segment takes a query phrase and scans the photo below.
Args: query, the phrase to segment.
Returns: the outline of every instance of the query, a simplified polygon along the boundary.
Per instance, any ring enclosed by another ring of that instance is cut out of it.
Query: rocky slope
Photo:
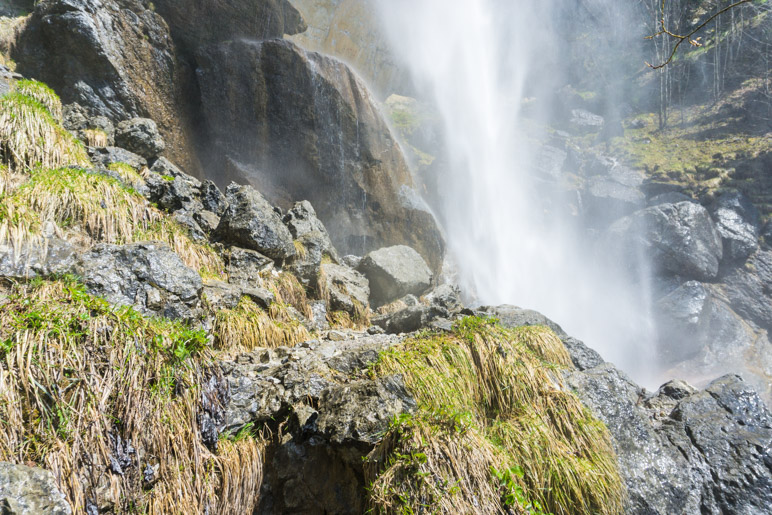
[[[259,2],[258,16],[247,18],[237,1],[226,12],[205,1],[188,11],[172,0],[150,4],[51,0],[38,4],[15,50],[40,74],[37,52],[58,52],[43,36],[49,23],[64,28],[55,34],[83,74],[57,84],[69,105],[45,86],[2,68],[0,107],[0,473],[0,513],[400,513],[424,510],[446,513],[772,513],[772,416],[753,388],[768,373],[768,242],[754,207],[738,194],[723,195],[705,207],[682,193],[663,192],[610,157],[576,149],[560,134],[545,152],[543,175],[553,182],[575,172],[590,224],[612,245],[642,245],[654,251],[661,263],[663,312],[690,345],[671,345],[673,363],[696,363],[715,352],[725,364],[754,362],[756,383],[725,375],[699,390],[677,380],[649,393],[540,313],[510,306],[466,308],[456,287],[437,280],[442,245],[433,222],[403,191],[409,176],[401,154],[362,83],[343,64],[270,38],[304,26],[286,2]],[[201,147],[193,161],[292,161],[284,180],[258,170],[223,188],[189,174],[175,130],[150,95],[190,98],[191,90],[202,99],[193,137],[209,134],[221,148]],[[217,25],[186,32],[192,13],[216,17],[246,39],[223,42]],[[183,95],[136,86],[178,69]],[[128,56],[160,49],[148,73],[122,74]],[[319,191],[351,193],[351,222]],[[631,240],[630,227],[650,221],[645,237]],[[260,67],[240,66],[232,54],[249,55]],[[578,113],[577,126],[599,121],[592,113]],[[87,49],[67,45],[88,34]],[[233,84],[221,81],[222,70],[234,70]],[[726,335],[718,349],[710,336]],[[356,211],[362,193],[368,202]]]
[[[384,248],[363,257],[340,257],[309,202],[300,202],[283,216],[253,188],[231,184],[223,194],[212,182],[201,183],[161,157],[147,170],[145,158],[120,148],[86,148],[59,126],[61,103],[41,84],[20,80],[0,103],[2,153],[0,244],[0,415],[10,423],[0,434],[0,506],[12,513],[193,512],[236,513],[400,511],[425,506],[446,513],[477,510],[502,513],[642,513],[703,512],[764,513],[770,505],[772,419],[761,400],[740,378],[727,375],[701,392],[683,383],[669,383],[653,394],[641,390],[611,365],[538,313],[508,306],[466,310],[452,285],[432,286],[432,274],[418,253],[408,247]],[[134,149],[159,147],[159,138],[144,120],[132,120],[125,132]],[[50,162],[61,168],[30,168],[35,162]]]
[[[88,130],[93,137],[103,135],[111,145],[115,125],[140,116],[154,120],[168,147],[162,153],[193,175],[214,180],[222,188],[232,179],[256,185],[272,202],[288,210],[296,198],[309,198],[314,204],[337,246],[344,251],[362,253],[387,245],[408,244],[417,249],[438,273],[444,256],[444,242],[432,215],[417,199],[403,154],[363,82],[342,62],[303,51],[288,42],[272,40],[307,29],[298,12],[286,0],[258,2],[202,2],[192,9],[184,2],[159,1],[48,0],[40,3],[1,47],[8,47],[20,73],[47,82],[61,95],[67,107],[68,129]]]

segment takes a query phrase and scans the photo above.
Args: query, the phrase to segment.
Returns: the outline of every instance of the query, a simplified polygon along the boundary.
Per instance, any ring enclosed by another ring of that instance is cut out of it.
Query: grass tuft
[[[15,91],[0,98],[0,155],[3,163],[8,165],[12,171],[27,172],[37,167],[50,168],[57,168],[65,166],[89,166],[89,160],[83,145],[64,129],[60,125],[44,105],[34,98]]]
[[[371,508],[378,513],[404,513],[421,508],[442,513],[477,512],[478,502],[489,503],[491,490],[497,492],[495,509],[488,506],[482,512],[551,513],[557,515],[580,513],[622,513],[625,494],[607,429],[590,415],[577,398],[563,387],[560,369],[570,366],[570,360],[558,337],[546,327],[501,328],[494,320],[470,317],[458,321],[451,334],[424,333],[383,354],[371,371],[378,376],[401,375],[419,404],[419,411],[406,426],[397,423],[370,456]]]
[[[59,98],[53,90],[46,85],[40,82],[33,80],[23,79],[15,82],[15,91],[21,95],[34,99],[44,107],[55,120],[62,121],[62,104]]]
[[[304,326],[288,314],[285,306],[280,303],[273,303],[269,314],[249,299],[245,297],[240,302],[238,306],[231,310],[220,310],[214,316],[214,332],[216,336],[215,347],[227,351],[247,351],[257,348],[293,347],[299,343],[310,339],[310,334]]]

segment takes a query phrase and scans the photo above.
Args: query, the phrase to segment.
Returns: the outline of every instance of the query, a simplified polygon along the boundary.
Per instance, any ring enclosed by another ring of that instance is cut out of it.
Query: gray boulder
[[[201,278],[197,272],[185,266],[180,257],[165,244],[151,242],[125,245],[98,245],[80,257],[74,269],[82,278],[90,293],[103,297],[112,304],[130,306],[145,314],[185,319],[192,318],[199,303],[203,287]]]
[[[53,236],[48,238],[41,238],[38,242],[30,241],[26,242],[17,247],[9,242],[0,243],[0,276],[15,279],[28,279],[34,277],[66,273],[73,265],[76,259],[76,249],[66,241]]]
[[[571,109],[570,127],[577,133],[584,134],[599,132],[603,129],[604,123],[604,119],[603,117],[590,112],[584,109]]]
[[[202,185],[200,189],[200,199],[205,210],[207,210],[213,213],[219,217],[224,213],[227,206],[227,202],[225,197],[213,181],[207,180]]]
[[[583,402],[610,430],[621,473],[628,489],[627,513],[667,514],[674,513],[715,513],[772,514],[772,469],[769,464],[772,459],[772,449],[769,445],[772,429],[769,413],[755,392],[737,376],[728,376],[713,382],[705,391],[698,391],[682,383],[667,383],[654,395],[648,395],[611,364],[602,364],[586,370],[567,373],[567,382]]]
[[[404,246],[395,246],[380,249],[366,255],[357,268],[370,282],[371,304],[376,307],[390,303],[408,294],[421,295],[431,286],[432,274],[429,268],[420,255],[410,247]]]
[[[122,148],[118,147],[103,147],[101,148],[94,148],[90,149],[92,163],[106,168],[115,163],[123,163],[128,165],[137,170],[141,170],[147,166],[147,160],[141,156]]]
[[[609,177],[593,176],[587,181],[582,196],[583,204],[589,216],[594,219],[598,219],[607,222],[631,213],[645,206],[645,195],[636,187],[621,183]]]
[[[484,306],[477,309],[475,313],[479,316],[489,316],[498,319],[502,326],[507,327],[513,327],[539,325],[548,327],[554,331],[558,336],[563,337],[568,336],[559,325],[537,311],[525,309],[510,305],[502,305],[498,306]]]
[[[342,265],[330,264],[322,264],[321,269],[321,279],[324,283],[323,287],[329,300],[328,311],[343,311],[353,315],[359,314],[361,310],[367,308],[370,295],[370,287],[367,278],[355,270]]]
[[[765,250],[758,252],[749,258],[745,265],[732,271],[723,281],[727,295],[732,306],[737,312],[768,330],[772,330],[772,251]]]
[[[434,289],[434,290],[425,296],[427,301],[431,305],[446,309],[449,313],[454,314],[461,312],[465,308],[461,299],[461,292],[460,288],[454,285],[447,284],[443,284]]]
[[[156,123],[152,120],[148,118],[134,118],[122,122],[117,125],[115,132],[115,137],[116,145],[131,151],[149,160],[155,159],[159,154],[165,150],[166,145],[158,130]]]
[[[226,190],[226,196],[229,204],[222,217],[216,231],[216,236],[224,242],[257,251],[275,260],[283,260],[294,256],[296,252],[291,233],[283,223],[280,216],[258,191],[249,186],[241,186],[232,183]]]
[[[634,258],[643,252],[650,256],[655,266],[661,271],[701,280],[709,280],[716,277],[723,253],[721,239],[706,209],[699,205],[691,202],[681,202],[674,204],[662,204],[641,210],[617,221],[609,228],[607,235],[609,242],[613,248],[629,258],[629,262],[636,262]]]
[[[657,327],[664,340],[660,346],[662,353],[671,361],[686,359],[698,353],[706,345],[706,332],[709,328],[712,309],[712,295],[708,287],[697,281],[688,281],[656,302],[655,307],[657,315]]]
[[[540,148],[536,158],[535,166],[535,170],[544,177],[556,181],[561,179],[564,174],[564,169],[567,159],[567,153],[563,150],[549,145],[545,145]]]
[[[271,259],[263,255],[256,251],[236,247],[232,247],[226,255],[226,267],[230,283],[239,285],[246,288],[251,288],[258,287],[262,284],[262,280],[260,276],[261,272],[272,269],[274,263]]]
[[[146,178],[146,184],[148,191],[148,199],[155,203],[160,207],[171,212],[183,209],[195,212],[203,209],[203,204],[199,201],[201,184],[197,179],[186,174],[164,157],[157,159],[150,169],[151,173]]]
[[[738,192],[731,192],[720,196],[712,207],[712,213],[715,220],[717,229],[722,239],[724,251],[724,257],[730,260],[744,260],[759,248],[759,239],[761,218],[758,210],[746,196]]]
[[[0,462],[0,512],[4,515],[70,515],[72,511],[63,494],[59,489],[52,473],[43,469],[13,464],[6,462]]]
[[[298,202],[285,216],[283,220],[298,243],[302,246],[303,252],[297,254],[288,267],[306,287],[315,286],[323,259],[335,263],[339,262],[339,257],[323,224],[319,221],[313,208],[308,201]]]
[[[115,128],[113,123],[105,116],[91,116],[85,108],[76,103],[72,103],[63,106],[63,127],[72,132],[82,141],[88,141],[86,130],[92,130],[96,129],[101,130],[105,134],[107,146],[113,146],[115,143]]]
[[[398,334],[415,332],[428,326],[438,319],[446,320],[450,317],[450,313],[446,310],[437,306],[428,306],[416,303],[393,313],[379,316],[372,319],[372,324],[383,329],[386,334]]]

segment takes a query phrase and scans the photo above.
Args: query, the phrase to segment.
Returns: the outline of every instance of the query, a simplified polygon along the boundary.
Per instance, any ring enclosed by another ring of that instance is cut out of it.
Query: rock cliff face
[[[203,49],[198,55],[199,67],[198,73],[204,117],[211,144],[205,164],[211,175],[219,180],[247,181],[255,185],[273,201],[289,208],[295,197],[308,198],[330,231],[333,242],[342,252],[360,254],[385,245],[406,244],[418,250],[436,271],[440,268],[443,252],[442,239],[431,214],[414,201],[411,176],[400,149],[366,87],[347,66],[337,60],[303,50],[290,42],[278,40],[262,41],[238,40]]]
[[[104,116],[117,122],[138,116],[151,118],[157,123],[170,146],[168,154],[185,165],[190,162],[191,138],[186,126],[187,112],[180,97],[181,75],[176,59],[176,49],[163,18],[136,0],[105,1],[99,0],[50,0],[38,4],[13,47],[12,56],[18,62],[20,73],[47,83],[61,96],[64,103],[76,102],[87,108],[91,114]]]
[[[392,92],[403,92],[409,89],[408,77],[395,61],[386,38],[377,22],[377,4],[370,0],[290,0],[302,15],[309,29],[288,38],[305,49],[337,57],[348,63],[363,76],[381,98],[385,98]]]

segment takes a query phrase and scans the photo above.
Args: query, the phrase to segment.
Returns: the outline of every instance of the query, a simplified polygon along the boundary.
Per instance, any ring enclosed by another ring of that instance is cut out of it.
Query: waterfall
[[[434,207],[447,234],[449,253],[457,266],[460,284],[480,304],[513,304],[540,311],[557,322],[570,334],[581,339],[643,383],[648,383],[654,356],[654,334],[650,319],[647,280],[635,274],[644,274],[646,269],[599,251],[590,231],[569,207],[576,193],[535,173],[542,145],[551,136],[545,118],[536,114],[525,97],[545,95],[556,85],[544,63],[556,57],[554,20],[556,1],[547,0],[382,0],[377,2],[384,30],[391,43],[396,59],[411,72],[417,95],[433,104],[441,116],[447,156],[444,166],[434,170],[442,187]]]

